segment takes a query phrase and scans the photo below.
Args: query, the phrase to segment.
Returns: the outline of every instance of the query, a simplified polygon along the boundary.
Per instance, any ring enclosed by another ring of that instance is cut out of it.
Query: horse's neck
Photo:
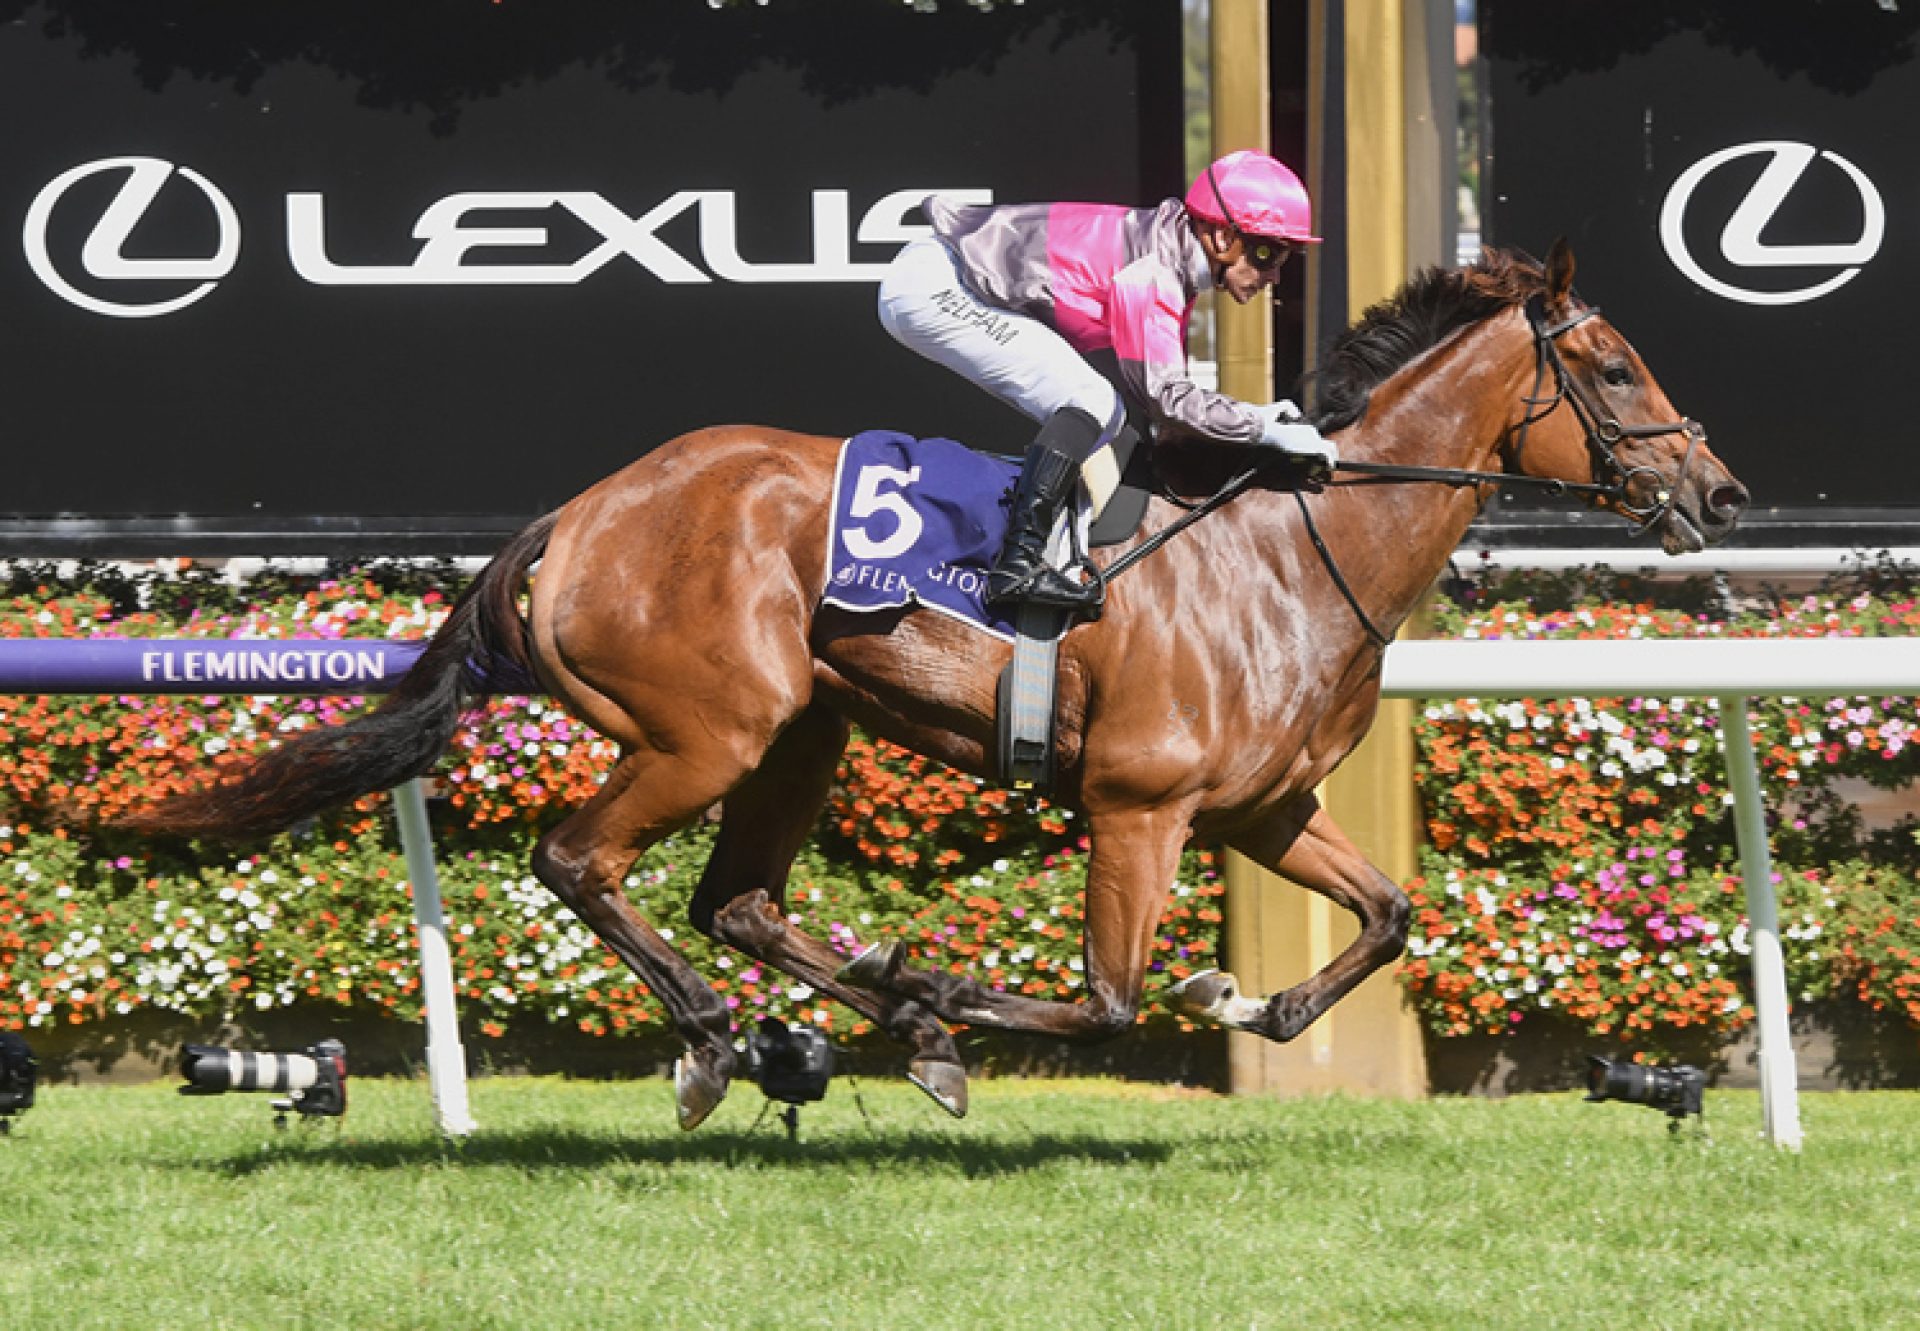
[[[1530,341],[1506,319],[1472,329],[1387,380],[1373,393],[1365,420],[1340,439],[1344,458],[1400,465],[1496,471],[1498,443],[1515,415],[1525,388]],[[1424,482],[1364,483],[1337,491],[1340,503],[1328,505],[1322,532],[1330,550],[1378,629],[1390,635],[1416,607],[1464,536],[1482,504],[1479,490]]]

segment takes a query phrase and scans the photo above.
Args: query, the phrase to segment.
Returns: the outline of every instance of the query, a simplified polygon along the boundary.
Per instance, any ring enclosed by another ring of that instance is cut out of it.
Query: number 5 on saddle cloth
[[[1014,643],[1014,658],[1000,681],[998,717],[1000,781],[1020,790],[1045,791],[1052,780],[1052,732],[1058,645],[1068,626],[1065,613],[1044,607],[1022,607],[1010,618],[985,606],[986,572],[1000,548],[1007,526],[1006,500],[1018,478],[1018,466],[942,438],[918,439],[893,432],[871,431],[852,437],[843,448],[836,474],[825,603],[852,611],[879,612],[914,603]],[[1114,444],[1123,480],[1088,533],[1084,499],[1072,518],[1079,530],[1070,536],[1065,519],[1057,528],[1050,554],[1057,561],[1076,545],[1110,545],[1126,539],[1136,530],[1149,498],[1131,463],[1137,436],[1128,429]]]

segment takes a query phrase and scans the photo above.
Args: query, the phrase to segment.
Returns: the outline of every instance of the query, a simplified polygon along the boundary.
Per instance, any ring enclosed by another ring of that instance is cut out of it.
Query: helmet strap
[[[1235,247],[1244,247],[1245,233],[1227,202],[1219,185],[1214,164],[1210,162],[1206,169],[1206,177],[1227,226],[1233,230]],[[1224,289],[1226,271],[1238,256],[1229,251],[1227,256],[1213,261],[1215,289]]]
[[[1226,201],[1217,180],[1214,164],[1210,163],[1206,169],[1206,175],[1209,185],[1220,208],[1224,219],[1237,233],[1242,233],[1243,229]]]

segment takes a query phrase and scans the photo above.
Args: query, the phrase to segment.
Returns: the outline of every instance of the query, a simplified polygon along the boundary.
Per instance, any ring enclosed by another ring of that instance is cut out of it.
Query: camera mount
[[[747,1037],[745,1052],[746,1075],[758,1085],[770,1104],[779,1103],[785,1106],[778,1116],[786,1126],[789,1141],[797,1141],[800,1105],[824,1099],[834,1070],[833,1048],[822,1033],[809,1027],[789,1027],[777,1017],[762,1017]]]

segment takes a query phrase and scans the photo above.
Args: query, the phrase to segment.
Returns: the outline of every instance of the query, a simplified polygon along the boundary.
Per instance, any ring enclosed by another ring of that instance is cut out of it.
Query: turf
[[[953,1123],[903,1083],[839,1080],[791,1141],[746,1085],[696,1134],[677,1132],[665,1083],[486,1078],[472,1088],[479,1133],[458,1145],[437,1136],[424,1083],[355,1080],[346,1118],[275,1129],[264,1096],[182,1100],[168,1086],[49,1088],[0,1147],[0,1327],[214,1328],[1039,1327],[1920,1327],[1920,1094],[1803,1096],[1807,1146],[1797,1156],[1764,1145],[1752,1093],[1709,1094],[1711,1140],[1669,1134],[1658,1112],[1564,1096],[1418,1102],[1229,1098],[1099,1082],[977,1082],[970,1119]]]

